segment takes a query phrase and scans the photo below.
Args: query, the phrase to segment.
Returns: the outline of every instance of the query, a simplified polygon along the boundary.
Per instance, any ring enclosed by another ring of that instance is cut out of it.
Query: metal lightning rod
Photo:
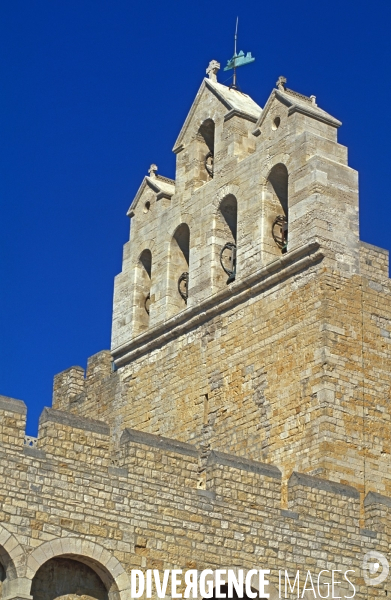
[[[237,42],[238,22],[238,15],[236,21],[236,26],[234,40],[234,57],[238,56],[237,55]],[[233,77],[233,81],[232,85],[233,89],[237,89],[236,82],[236,62],[234,59]]]

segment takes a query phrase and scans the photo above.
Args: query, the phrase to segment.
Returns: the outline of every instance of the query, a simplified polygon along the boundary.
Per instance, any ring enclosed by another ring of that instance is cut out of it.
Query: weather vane
[[[236,82],[236,69],[241,66],[251,63],[255,61],[255,57],[252,57],[251,52],[249,52],[245,55],[243,51],[240,51],[237,55],[237,43],[238,21],[238,16],[236,22],[236,26],[234,40],[234,54],[232,58],[227,61],[227,66],[223,69],[226,71],[233,69],[233,82],[230,87],[233,89],[238,89]]]

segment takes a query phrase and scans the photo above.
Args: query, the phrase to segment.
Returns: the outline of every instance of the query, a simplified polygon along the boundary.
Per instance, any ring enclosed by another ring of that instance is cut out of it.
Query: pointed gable
[[[289,116],[295,113],[299,113],[312,118],[335,128],[339,128],[342,124],[339,120],[335,118],[325,111],[317,106],[315,96],[308,97],[289,89],[274,89],[271,94],[262,112],[257,121],[255,129],[252,133],[256,136],[260,135],[262,126],[267,118],[272,106],[277,102],[280,102],[287,107]]]
[[[202,83],[194,101],[173,148],[174,153],[180,152],[183,148],[184,139],[188,130],[192,123],[202,99],[205,94],[212,94],[224,108],[224,119],[225,121],[234,116],[237,116],[252,122],[256,123],[263,109],[247,95],[237,90],[232,89],[209,79],[205,78]]]
[[[155,177],[145,176],[127,212],[127,216],[132,217],[134,214],[137,206],[145,191],[149,189],[156,194],[156,201],[165,198],[171,199],[175,192],[175,181],[157,174]]]

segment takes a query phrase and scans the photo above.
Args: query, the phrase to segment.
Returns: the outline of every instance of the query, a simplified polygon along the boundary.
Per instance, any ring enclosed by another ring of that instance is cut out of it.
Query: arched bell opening
[[[198,131],[196,137],[196,159],[197,167],[196,186],[200,186],[213,178],[214,172],[215,137],[215,124],[212,119],[208,119],[203,122]]]
[[[136,267],[135,286],[134,315],[134,329],[135,335],[137,335],[149,327],[149,320],[151,301],[152,262],[152,255],[150,249],[144,249],[140,256]]]
[[[168,317],[172,316],[186,307],[188,300],[189,276],[190,252],[190,229],[186,223],[182,223],[176,230],[171,240],[169,252],[168,275]]]
[[[269,253],[275,257],[286,252],[288,248],[288,232],[289,228],[288,215],[288,172],[285,164],[279,163],[272,168],[269,174],[265,188],[263,203],[263,215],[265,222],[265,226],[263,235],[268,237],[269,244],[267,243]]]
[[[64,555],[50,559],[39,568],[32,581],[31,594],[34,600],[116,600],[120,597],[113,580],[104,568],[90,559],[82,557]]]
[[[237,201],[235,195],[229,194],[221,201],[216,217],[215,230],[216,249],[218,256],[215,258],[218,266],[215,279],[218,288],[221,288],[235,280],[237,269]]]

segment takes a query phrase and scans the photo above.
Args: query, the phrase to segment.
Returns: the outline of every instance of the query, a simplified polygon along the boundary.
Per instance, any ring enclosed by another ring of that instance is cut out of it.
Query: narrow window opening
[[[279,128],[281,121],[280,117],[277,116],[274,120],[272,125],[272,129],[274,130],[277,130]]]
[[[208,425],[209,419],[209,397],[207,393],[205,395],[204,393],[204,398],[203,407],[204,411],[203,418],[203,423],[204,425]]]

